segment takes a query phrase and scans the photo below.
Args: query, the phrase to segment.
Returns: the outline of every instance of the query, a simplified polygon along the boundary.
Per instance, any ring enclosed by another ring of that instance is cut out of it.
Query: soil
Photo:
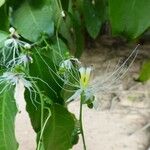
[[[138,77],[141,66],[145,60],[150,59],[150,54],[149,52],[150,48],[149,44],[144,46],[140,46],[138,55],[136,59],[128,71],[125,76],[118,85],[118,91],[110,93],[104,94],[100,92],[96,93],[96,97],[98,101],[98,109],[89,109],[85,105],[83,109],[84,113],[84,126],[87,148],[87,150],[150,150],[150,132],[149,128],[150,122],[150,91],[150,82],[142,83],[135,81]],[[98,81],[103,80],[104,73],[108,67],[112,70],[119,60],[123,60],[127,58],[136,45],[120,46],[114,49],[111,45],[108,47],[104,45],[103,46],[97,42],[94,46],[94,49],[90,48],[84,53],[81,60],[87,66],[92,65],[94,69],[93,77],[93,81],[100,82]],[[35,150],[35,134],[32,129],[29,121],[28,115],[25,111],[25,103],[22,96],[23,94],[23,90],[18,97],[20,100],[21,109],[21,113],[17,115],[16,122],[16,134],[18,141],[20,145],[20,150]],[[71,103],[69,107],[70,111],[75,113],[78,118],[79,106],[79,101],[74,101],[76,102]],[[81,138],[80,137],[79,143],[73,147],[73,150],[83,150]]]

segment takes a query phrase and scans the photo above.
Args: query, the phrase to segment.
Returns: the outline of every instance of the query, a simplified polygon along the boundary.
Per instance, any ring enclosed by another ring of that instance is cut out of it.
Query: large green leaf
[[[37,80],[36,79],[36,83],[38,87],[41,92],[42,93],[51,98],[54,102],[63,103],[63,101],[60,97],[59,94],[60,96],[59,92],[61,88],[56,84],[54,79],[52,78],[57,78],[54,76],[52,77],[49,72],[49,70],[42,60],[41,59],[38,54],[35,54],[33,58],[34,59],[34,63],[30,65],[30,75],[32,76],[40,79],[43,80],[45,83],[42,82],[43,81]],[[25,94],[25,98],[27,103],[27,110],[30,116],[30,117],[32,124],[33,127],[36,132],[39,132],[40,130],[41,111],[41,105],[37,104],[39,103],[34,102],[36,106],[36,108],[32,103],[32,99],[31,101],[30,93],[26,90]],[[59,95],[55,95],[55,93],[44,83],[50,84],[49,85],[53,90],[57,91],[57,94]],[[37,94],[36,101],[40,103],[40,98]],[[49,58],[42,55],[41,55],[45,61],[46,60]],[[51,65],[50,63],[47,64]],[[34,78],[33,80],[35,80]],[[40,94],[39,92],[38,94]],[[58,98],[59,96],[59,100]]]
[[[43,34],[47,34],[50,36],[52,36],[54,31],[54,23],[52,19],[52,9],[50,4],[48,3],[43,6],[40,8],[35,8],[30,5],[27,1],[21,5],[13,14],[13,23],[14,25],[17,29],[20,34],[25,38],[29,40],[34,42],[38,40],[42,35]]]
[[[64,12],[66,13],[65,19],[61,19],[61,21],[59,29],[59,33],[66,39],[69,47],[72,51],[75,57],[80,57],[82,53],[84,48],[84,29],[82,24],[82,20],[79,12],[78,9],[79,8],[75,9],[74,8],[77,4],[77,2],[75,1],[69,1],[68,4],[68,12]],[[67,1],[65,0],[62,2]],[[59,8],[56,9],[59,10]],[[82,32],[83,34],[81,34]],[[55,17],[56,19],[56,16]]]
[[[67,109],[60,105],[57,105],[57,104],[53,106],[52,107],[51,109],[52,115],[47,124],[45,129],[43,138],[44,146],[45,150],[67,150],[72,147],[71,139],[75,126],[74,116],[70,113],[67,110]]]
[[[18,146],[15,136],[14,127],[14,122],[17,110],[16,107],[15,102],[13,96],[14,98],[14,90],[12,89],[6,89],[0,96],[0,149],[3,150],[17,150]],[[4,87],[1,87],[1,91],[2,89]]]
[[[81,55],[83,51],[84,47],[84,34],[83,29],[82,22],[80,16],[80,14],[76,11],[75,10],[72,14],[70,13],[69,15],[72,22],[73,27],[74,31],[74,35],[75,45],[76,48],[75,53],[74,52],[75,57],[79,58]],[[83,34],[81,34],[82,32]]]
[[[140,74],[138,80],[143,82],[149,80],[150,78],[150,61],[148,61],[144,63],[140,72]]]
[[[35,103],[35,107],[33,104],[31,100],[29,91],[26,90],[25,93],[26,107],[26,109],[29,114],[32,126],[35,132],[38,133],[41,129],[40,130],[41,124],[41,106],[38,104],[34,102]],[[39,103],[40,100],[38,96],[36,99],[36,101],[38,101]]]
[[[150,27],[150,15],[147,14],[149,14],[150,6],[150,1],[146,0],[109,0],[109,15],[112,28],[112,33],[115,35],[123,35],[130,39],[134,39],[141,35],[144,31]]]
[[[55,103],[64,104],[64,101],[61,96],[61,86],[63,85],[62,81],[53,73],[56,72],[57,74],[57,71],[55,67],[56,64],[56,68],[61,61],[62,61],[62,57],[60,57],[61,53],[59,55],[58,45],[56,42],[52,42],[54,43],[51,43],[51,50],[50,48],[41,50],[39,49],[34,49],[33,59],[33,63],[30,66],[30,70],[29,72],[32,77],[36,77],[40,79],[40,80],[36,80],[36,83],[41,93],[48,97]],[[41,107],[41,105],[40,105],[35,102],[36,106],[36,108],[32,103],[32,102],[30,98],[30,93],[26,90],[25,94],[27,105],[27,110],[29,114],[31,119],[32,125],[35,131],[38,132],[40,131]],[[67,50],[64,44],[60,41],[60,46],[63,52],[62,55]],[[36,99],[36,101],[40,102],[39,96],[37,96]],[[46,83],[53,89],[53,91],[45,84]],[[51,71],[51,69],[53,70],[54,72]],[[45,82],[45,83],[44,83],[41,80]],[[56,93],[53,92],[54,90]],[[55,61],[52,60],[55,59]],[[50,70],[49,67],[51,68]],[[56,54],[55,52],[56,50]],[[45,63],[46,61],[46,65]]]
[[[106,5],[106,0],[95,0],[95,5],[94,3],[93,5],[91,0],[84,0],[83,3],[83,12],[84,16],[85,24],[86,27],[88,32],[92,38],[96,38],[99,33],[100,30],[106,14],[105,15]]]

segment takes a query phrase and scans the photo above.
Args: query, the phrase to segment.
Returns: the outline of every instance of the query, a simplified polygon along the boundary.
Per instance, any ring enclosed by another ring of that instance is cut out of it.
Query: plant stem
[[[44,124],[43,125],[42,130],[41,128],[41,133],[39,139],[40,142],[41,142],[44,131],[44,130],[49,119],[51,115],[50,109],[46,107],[45,107],[48,111],[49,113],[47,118],[46,119]],[[38,142],[37,150],[40,150],[41,143],[39,143]]]
[[[43,124],[44,118],[44,104],[40,90],[36,84],[34,84],[34,85],[36,89],[39,94],[41,105],[41,131],[43,128],[43,126],[44,122]],[[42,141],[41,143],[42,140],[43,130],[40,134],[40,138],[37,145],[37,150],[40,150],[41,145]],[[45,127],[44,126],[44,128],[45,128]]]
[[[81,93],[80,106],[80,112],[79,116],[80,128],[82,138],[84,150],[86,150],[86,145],[85,140],[83,127],[82,120],[82,112],[83,112],[82,108],[83,104],[82,105],[83,97],[83,93]]]

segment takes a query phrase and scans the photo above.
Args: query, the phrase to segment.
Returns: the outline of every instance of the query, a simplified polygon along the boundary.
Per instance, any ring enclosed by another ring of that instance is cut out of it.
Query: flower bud
[[[27,43],[24,45],[25,50],[26,49],[31,49],[31,45]]]
[[[62,10],[61,12],[61,16],[64,18],[66,16],[64,11]]]
[[[15,29],[12,27],[10,27],[9,31],[12,35],[13,34],[15,33]]]

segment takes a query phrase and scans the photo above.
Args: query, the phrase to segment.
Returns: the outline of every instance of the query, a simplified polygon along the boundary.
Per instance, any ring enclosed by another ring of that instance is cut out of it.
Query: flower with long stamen
[[[107,76],[105,78],[104,75],[100,75],[103,77],[101,79],[94,81],[96,82],[92,82],[90,81],[92,70],[91,66],[86,68],[84,67],[79,68],[80,77],[79,78],[80,83],[79,87],[74,94],[67,99],[67,103],[72,102],[70,101],[78,99],[81,95],[81,93],[84,97],[84,101],[85,100],[83,103],[89,104],[89,101],[93,102],[94,100],[94,95],[99,92],[102,94],[104,94],[118,91],[118,85],[120,81],[125,75],[129,68],[132,64],[134,61],[136,57],[138,52],[136,47],[129,56],[120,66],[116,67],[115,66],[115,70],[105,75]]]
[[[33,62],[33,61],[32,57],[28,54],[21,54],[13,60],[10,60],[6,65],[7,68],[16,66],[23,65],[24,67],[28,66],[26,65]]]
[[[45,60],[42,55],[41,55],[37,49],[36,50],[36,51],[39,56],[44,63],[47,67],[47,69],[48,69],[50,74],[57,85],[61,88],[63,88],[61,89],[69,92],[73,92],[77,91],[73,89],[74,90],[62,87],[62,85],[60,85],[56,78],[56,77],[60,80],[65,83],[68,83],[66,84],[70,86],[69,87],[75,88],[79,88],[79,86],[74,84],[68,80],[68,76],[67,75],[63,75],[63,78],[62,75],[60,72],[60,69],[57,70],[57,68],[58,68],[55,64],[54,62],[55,69],[51,68],[51,66],[49,66],[49,65]],[[79,82],[78,79],[77,79],[74,77],[72,71],[71,73],[69,69],[68,72],[71,76],[77,80],[77,82]],[[64,58],[61,59],[66,60]],[[78,71],[77,69],[76,71]]]
[[[23,73],[8,72],[4,72],[6,73],[2,73],[4,74],[0,76],[0,85],[3,84],[1,85],[5,85],[1,91],[0,90],[0,94],[4,92],[6,90],[12,87],[13,85],[16,88],[21,81],[22,83],[24,87],[24,88],[28,89],[28,90],[30,94],[30,98],[35,107],[36,107],[34,103],[35,103],[36,99],[37,90],[36,89],[33,83],[33,81],[27,80],[27,76]],[[33,94],[31,93],[34,93],[34,97],[33,99]]]
[[[72,63],[70,60],[71,59],[66,59],[68,60],[63,61],[60,66],[61,71],[63,68],[63,70],[67,69],[71,69],[73,64]]]
[[[20,54],[20,50],[23,49],[30,49],[31,47],[31,45],[30,44],[19,39],[20,37],[19,35],[14,28],[11,27],[9,30],[10,32],[10,36],[4,41],[4,45],[2,49],[2,53],[3,57],[2,60],[3,64],[4,64],[11,60],[14,61],[14,65],[15,63],[15,58],[19,56]]]
[[[76,66],[72,65],[69,61],[62,56],[62,60],[63,60],[59,67],[62,67],[66,71],[62,72],[65,74],[64,76],[60,75],[59,69],[56,65],[56,70],[51,68],[48,64],[44,59],[42,55],[37,51],[37,52],[39,55],[39,56],[48,68],[51,75],[57,84],[62,88],[63,92],[68,92],[64,95],[68,95],[64,97],[64,98],[67,104],[68,103],[79,98],[80,97],[82,92],[83,92],[86,100],[91,99],[93,100],[94,95],[99,92],[103,93],[101,94],[115,92],[118,87],[118,83],[120,83],[120,81],[125,75],[128,70],[134,61],[137,55],[138,51],[137,49],[139,45],[132,51],[132,52],[126,60],[121,64],[116,67],[115,68],[114,70],[106,74],[106,76],[103,75],[105,75],[104,73],[100,74],[100,76],[99,80],[96,80],[96,82],[92,81],[93,82],[90,81],[92,70],[92,68],[90,67],[84,68],[86,67],[81,67],[80,68],[81,64]],[[53,74],[57,76],[58,78],[59,79],[64,82],[65,85],[59,85],[59,84],[55,78],[54,79]],[[66,61],[65,63],[63,62]],[[71,77],[71,81],[70,79]],[[68,96],[69,94],[69,98]]]
[[[71,73],[71,70],[75,68],[74,65],[80,66],[79,65],[82,63],[76,58],[70,57],[72,58],[69,58],[65,60],[62,61],[59,66],[59,73],[65,76],[69,73],[67,72]]]
[[[22,81],[22,82],[25,88],[26,87],[28,89],[32,89],[32,84],[30,80],[29,82],[26,78],[25,74],[21,73],[8,72],[4,72],[2,76],[0,76],[0,83],[2,83],[6,82],[7,83],[7,87],[11,86],[15,86],[20,82],[18,81]]]

